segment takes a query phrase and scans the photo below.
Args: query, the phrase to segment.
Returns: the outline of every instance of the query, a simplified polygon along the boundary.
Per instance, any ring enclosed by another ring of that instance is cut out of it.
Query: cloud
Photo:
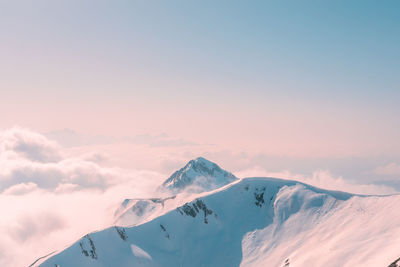
[[[0,133],[0,209],[2,213],[0,221],[0,266],[27,266],[37,258],[57,249],[61,249],[67,244],[73,242],[86,233],[106,227],[113,223],[115,210],[123,199],[137,197],[154,197],[154,192],[165,176],[153,171],[140,171],[113,166],[111,161],[111,167],[106,167],[102,164],[108,164],[109,155],[103,152],[101,147],[80,147],[75,154],[73,148],[66,148],[42,135],[23,128],[13,128]]]
[[[16,127],[6,131],[0,133],[0,153],[2,159],[6,158],[10,159],[15,158],[22,158],[33,161],[46,163],[47,162],[56,162],[62,159],[59,152],[60,147],[55,142],[50,140],[39,134]]]
[[[340,176],[336,176],[332,175],[329,171],[325,170],[318,170],[314,171],[311,175],[301,174],[296,174],[286,170],[287,171],[274,172],[268,171],[261,167],[258,166],[251,168],[240,171],[233,173],[238,177],[269,177],[286,179],[299,181],[318,187],[325,189],[342,191],[357,194],[376,195],[393,194],[399,192],[392,187],[384,185],[368,184],[362,184],[347,180]]]
[[[67,183],[63,183],[65,184],[60,184],[54,191],[54,192],[59,194],[62,193],[70,193],[76,191],[79,187],[79,185],[77,184]]]
[[[18,242],[25,242],[30,239],[37,237],[39,235],[48,235],[54,231],[59,230],[65,227],[65,220],[59,216],[54,213],[46,211],[34,215],[30,214],[29,215],[25,214],[18,218],[12,226],[8,230],[13,239]]]
[[[75,189],[96,188],[103,190],[115,183],[119,173],[116,168],[104,168],[97,163],[106,157],[77,157],[65,156],[63,152],[63,148],[53,141],[49,140],[44,136],[31,131],[19,128],[14,128],[0,133],[0,191],[5,191],[8,195],[13,193],[20,194],[31,191],[34,185],[38,188],[49,190],[53,190],[65,184],[75,184]]]
[[[34,260],[55,250],[63,249],[65,245],[74,242],[86,233],[105,228],[111,225],[114,221],[114,212],[123,199],[137,197],[155,197],[152,193],[161,182],[159,173],[143,171],[139,172],[130,172],[130,179],[108,188],[104,191],[89,188],[82,190],[75,190],[76,184],[64,184],[58,187],[55,192],[40,190],[33,191],[25,195],[12,195],[0,194],[0,209],[2,213],[0,220],[0,256],[0,266],[29,266]]]
[[[88,187],[84,188],[75,183],[60,183],[53,191],[40,188],[34,183],[21,183],[13,186],[0,194],[0,209],[2,213],[0,220],[0,266],[28,266],[38,258],[53,251],[62,249],[68,244],[74,242],[87,233],[110,226],[114,221],[114,212],[124,199],[137,197],[142,198],[155,197],[154,192],[164,177],[155,172],[126,170],[125,177],[118,182],[108,186],[103,191],[95,187]]]
[[[37,184],[30,182],[26,183],[22,183],[14,185],[8,188],[3,192],[4,194],[13,195],[21,195],[36,191],[38,190],[38,188]]]
[[[40,163],[28,161],[20,161],[16,160],[1,162],[0,166],[6,166],[0,170],[0,190],[2,190],[21,183],[34,183],[39,187],[43,189],[52,190],[64,183],[72,183],[76,184],[81,188],[95,187],[103,190],[114,183],[117,171],[109,168],[104,168],[93,162],[87,161],[77,158],[70,159],[66,159],[56,163]]]
[[[57,194],[41,190],[37,190],[24,195],[12,195],[0,194],[0,208],[2,211],[2,215],[0,219],[0,266],[29,266],[35,259],[47,254],[57,249],[61,249],[67,244],[73,242],[86,233],[107,226],[108,222],[106,218],[108,204],[106,203],[116,201],[110,198],[102,199],[105,195],[94,192],[80,191],[67,194]]]
[[[400,164],[398,164],[393,162],[386,165],[377,167],[374,171],[374,173],[379,175],[396,176],[400,176]]]

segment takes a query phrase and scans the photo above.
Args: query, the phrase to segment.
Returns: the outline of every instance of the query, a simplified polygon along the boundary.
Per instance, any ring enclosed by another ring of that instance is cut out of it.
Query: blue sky
[[[399,18],[400,4],[396,1],[386,1],[382,4],[375,1],[309,1],[305,2],[271,1],[255,1],[250,4],[244,1],[149,1],[47,1],[23,2],[7,1],[2,3],[2,55],[15,64],[28,63],[27,68],[34,65],[38,74],[45,77],[50,68],[58,79],[84,80],[86,75],[92,78],[84,90],[77,86],[71,86],[69,90],[90,93],[101,91],[114,94],[115,90],[124,95],[139,93],[160,95],[159,87],[143,93],[140,88],[132,88],[130,82],[149,76],[171,85],[180,80],[187,88],[172,86],[178,94],[185,88],[191,93],[202,95],[207,90],[222,96],[231,96],[242,98],[244,87],[251,96],[259,97],[278,96],[288,98],[290,94],[306,99],[323,100],[358,97],[360,102],[378,98],[390,101],[397,92],[399,62]],[[98,74],[108,74],[110,82],[120,79],[124,81],[125,88],[111,88],[110,84],[97,87],[94,78]],[[189,84],[198,82],[210,85],[197,89]],[[44,92],[55,88],[43,88],[37,90]],[[29,71],[18,64],[19,70]]]

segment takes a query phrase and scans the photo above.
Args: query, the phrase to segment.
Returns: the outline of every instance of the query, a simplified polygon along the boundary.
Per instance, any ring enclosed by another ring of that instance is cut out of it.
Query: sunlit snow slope
[[[387,266],[400,256],[400,216],[396,211],[400,204],[400,196],[355,196],[347,193],[328,191],[293,181],[265,178],[248,178],[209,193],[146,223],[128,228],[114,227],[86,235],[70,247],[46,260],[41,266],[61,267],[76,266],[325,266]]]

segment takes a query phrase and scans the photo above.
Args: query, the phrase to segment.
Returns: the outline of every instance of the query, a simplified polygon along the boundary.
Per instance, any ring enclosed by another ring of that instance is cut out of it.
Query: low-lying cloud
[[[119,167],[102,166],[102,162],[106,161],[107,155],[98,152],[92,153],[91,148],[86,148],[88,153],[77,154],[72,153],[66,148],[40,134],[21,128],[13,128],[0,133],[0,209],[3,213],[0,217],[0,266],[29,266],[35,259],[75,241],[86,233],[106,227],[112,224],[114,219],[113,215],[117,206],[126,198],[139,197],[151,197],[164,176],[156,172],[130,169],[123,169]]]

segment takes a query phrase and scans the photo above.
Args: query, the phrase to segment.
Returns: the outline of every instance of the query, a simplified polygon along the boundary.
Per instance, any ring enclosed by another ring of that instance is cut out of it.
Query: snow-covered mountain
[[[144,222],[177,207],[181,203],[180,198],[175,196],[184,191],[187,193],[198,193],[219,188],[239,179],[234,175],[222,169],[216,164],[202,157],[191,160],[182,168],[174,173],[158,188],[172,196],[165,197],[158,197],[146,199],[125,199],[121,204],[115,213],[115,224],[121,226],[133,226]]]
[[[188,162],[184,167],[177,171],[172,174],[161,186],[171,191],[176,193],[181,191],[189,187],[193,190],[197,192],[204,191],[209,191],[220,187],[239,179],[232,174],[222,169],[216,164],[202,157],[199,157],[195,159]]]
[[[281,266],[387,266],[400,256],[400,214],[393,212],[400,206],[400,196],[362,196],[316,188],[299,182],[269,178],[246,178],[211,192],[193,196],[192,200],[148,222],[131,227],[113,227],[87,234],[71,246],[46,260],[40,266],[45,267],[94,266]]]

